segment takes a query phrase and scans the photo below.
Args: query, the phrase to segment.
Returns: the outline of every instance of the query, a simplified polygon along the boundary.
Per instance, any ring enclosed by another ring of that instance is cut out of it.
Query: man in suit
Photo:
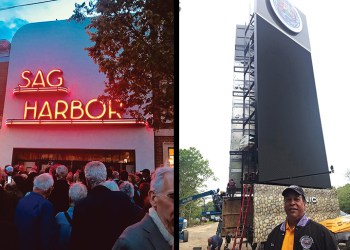
[[[165,167],[158,167],[154,174],[153,174],[149,193],[150,201],[152,206],[149,210],[149,214],[146,214],[142,220],[126,229],[115,243],[112,250],[143,249],[148,250],[161,250],[172,249],[174,242],[174,172],[173,168]]]
[[[89,249],[110,250],[116,240],[126,227],[136,222],[136,215],[133,213],[131,201],[127,195],[119,191],[112,191],[103,185],[107,177],[107,171],[105,165],[101,162],[97,161],[93,161],[86,164],[84,171],[89,191],[87,197],[79,201],[76,205],[73,214],[72,229],[71,236],[70,249],[82,249],[87,250]]]

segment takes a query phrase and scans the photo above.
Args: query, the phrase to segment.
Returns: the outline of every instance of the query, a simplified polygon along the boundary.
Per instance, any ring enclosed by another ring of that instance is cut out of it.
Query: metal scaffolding
[[[230,167],[230,178],[234,179],[236,183],[240,183],[239,186],[246,182],[257,182],[257,141],[256,124],[255,69],[255,51],[254,34],[255,14],[252,14],[248,25],[237,25],[236,32],[235,57],[235,63],[234,68],[235,76],[232,106],[231,131]]]

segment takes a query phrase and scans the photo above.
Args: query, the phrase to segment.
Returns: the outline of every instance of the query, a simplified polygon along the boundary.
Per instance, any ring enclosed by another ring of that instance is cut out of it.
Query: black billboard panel
[[[259,182],[263,182],[287,185],[294,184],[305,187],[322,188],[331,188],[324,143],[311,57],[311,53],[294,40],[261,17],[256,15],[255,25],[256,23],[255,36],[256,42],[255,53],[256,73],[255,77],[256,83],[257,113],[258,154]]]

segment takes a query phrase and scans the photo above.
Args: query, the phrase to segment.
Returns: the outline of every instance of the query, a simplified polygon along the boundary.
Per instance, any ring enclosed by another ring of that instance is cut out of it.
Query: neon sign
[[[43,92],[59,92],[68,93],[68,89],[65,87],[63,87],[64,80],[63,75],[63,71],[60,69],[54,69],[49,72],[45,79],[43,71],[39,69],[33,80],[31,80],[33,73],[29,70],[24,70],[21,74],[21,78],[25,81],[24,85],[19,84],[13,91],[14,94],[24,93]]]
[[[115,101],[110,101],[107,103],[100,102],[97,98],[94,98],[89,100],[86,104],[79,100],[72,100],[68,101],[60,99],[59,100],[51,101],[47,100],[39,102],[38,100],[25,101],[24,106],[23,119],[8,119],[6,122],[7,125],[14,125],[65,124],[134,124],[145,125],[145,122],[140,122],[135,119],[123,119],[118,108],[122,107],[122,103],[118,103]],[[38,70],[34,77],[33,73],[29,70],[25,70],[21,73],[22,83],[18,84],[18,87],[14,88],[13,93],[17,95],[24,93],[50,93],[59,92],[68,93],[68,88],[64,87],[63,71],[60,69],[53,69],[45,76],[42,70]]]
[[[70,125],[145,125],[145,123],[144,122],[140,122],[135,119],[118,119],[106,120],[102,119],[94,120],[34,120],[14,119],[8,119],[5,124],[9,126],[14,125],[63,125],[61,124]]]
[[[90,119],[100,119],[108,113],[108,119],[112,119],[114,114],[118,118],[122,118],[119,112],[112,109],[112,105],[111,100],[108,104],[108,111],[105,103],[101,102],[96,99],[91,99],[84,107],[83,103],[79,100],[72,100],[69,105],[65,100],[57,100],[53,106],[47,101],[40,107],[37,100],[32,104],[28,101],[25,102],[24,107],[24,119],[51,119],[49,120],[62,118],[63,119],[80,119],[86,116]],[[101,109],[98,114],[94,115],[91,106],[95,105],[98,104]]]

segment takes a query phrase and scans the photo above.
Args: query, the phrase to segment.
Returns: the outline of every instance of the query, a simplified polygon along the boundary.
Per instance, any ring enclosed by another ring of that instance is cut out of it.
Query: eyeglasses
[[[155,196],[164,196],[172,200],[174,200],[174,193],[170,193],[168,194],[158,194]]]
[[[174,193],[170,193],[166,195],[167,197],[173,200],[174,200]]]

